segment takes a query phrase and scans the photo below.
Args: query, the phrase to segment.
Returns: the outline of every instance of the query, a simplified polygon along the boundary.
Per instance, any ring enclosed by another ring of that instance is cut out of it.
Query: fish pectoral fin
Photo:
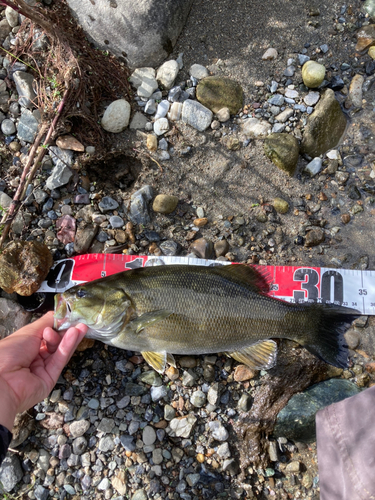
[[[139,333],[140,331],[158,321],[168,318],[172,313],[171,311],[163,310],[159,310],[157,311],[153,311],[143,314],[131,322],[131,326],[135,331],[135,333]]]
[[[176,368],[176,363],[175,359],[173,355],[169,353],[167,353],[167,363],[175,368]]]
[[[277,344],[271,340],[267,340],[263,341],[260,341],[245,348],[239,351],[226,353],[237,361],[246,365],[253,369],[259,370],[262,369],[270,369],[275,365],[277,353]]]
[[[166,365],[168,357],[167,353],[165,351],[163,352],[141,352],[142,355],[146,362],[155,370],[159,373],[163,373],[165,370]]]

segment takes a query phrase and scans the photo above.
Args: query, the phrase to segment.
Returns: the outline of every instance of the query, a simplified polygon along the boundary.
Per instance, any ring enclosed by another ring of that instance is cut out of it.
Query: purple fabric
[[[320,489],[320,500],[375,500],[375,386],[354,396],[329,406],[318,412],[316,416],[317,443]]]

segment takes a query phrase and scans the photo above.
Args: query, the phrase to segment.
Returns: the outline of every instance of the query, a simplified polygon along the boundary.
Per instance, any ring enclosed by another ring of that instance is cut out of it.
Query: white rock
[[[178,73],[179,69],[179,63],[175,60],[169,60],[164,63],[158,70],[156,76],[156,80],[166,89],[170,89],[173,85]]]
[[[118,133],[124,130],[129,124],[131,108],[129,103],[124,99],[119,99],[111,103],[106,110],[103,116],[101,124],[104,130],[114,133]]]
[[[160,118],[154,122],[154,124],[153,128],[156,135],[162,135],[168,131],[169,129],[169,123],[167,118]]]
[[[5,12],[5,16],[10,26],[13,28],[17,26],[18,26],[18,12],[17,12],[13,9],[10,7],[6,7]]]
[[[322,159],[319,157],[315,157],[313,160],[306,165],[305,170],[312,176],[314,176],[320,172],[322,168]]]
[[[168,115],[168,119],[172,121],[177,121],[181,119],[182,109],[182,103],[177,102],[173,102],[175,103],[172,103],[169,111],[167,117]]]
[[[220,122],[225,122],[229,120],[230,118],[230,112],[228,108],[226,107],[225,107],[221,109],[215,114]]]
[[[134,71],[129,79],[130,83],[136,88],[138,89],[138,88],[141,84],[143,80],[143,78],[155,78],[155,73],[156,75],[155,69],[151,67],[145,67],[141,68],[138,68]]]
[[[295,89],[290,89],[288,88],[285,93],[285,97],[294,99],[299,96],[299,95],[298,91],[294,90]]]
[[[168,110],[169,112],[170,102],[167,100],[162,100],[158,105],[154,119],[156,120],[163,117],[167,116]]]
[[[362,75],[356,74],[353,78],[350,84],[349,89],[349,97],[354,107],[359,108],[363,107],[362,106],[363,91],[362,89],[364,81],[364,77]]]
[[[197,79],[198,80],[205,78],[209,76],[209,73],[206,67],[203,66],[198,64],[194,64],[190,67],[189,72],[190,76],[191,76]]]
[[[150,98],[151,96],[158,87],[158,84],[156,79],[154,78],[144,77],[141,84],[138,88],[137,90],[137,94],[139,97]]]
[[[329,159],[340,160],[340,154],[338,150],[332,150],[328,152],[327,151],[326,155]]]
[[[183,103],[182,110],[182,121],[183,121],[197,130],[202,132],[207,129],[210,125],[212,121],[213,115],[212,111],[207,108],[197,101],[195,101],[188,99]]]
[[[241,128],[242,132],[246,137],[253,138],[264,138],[270,133],[271,129],[271,124],[265,121],[254,118],[249,118],[243,123]]]
[[[276,120],[281,123],[285,123],[294,113],[293,109],[289,108],[287,108],[275,117]]]
[[[278,54],[277,50],[273,48],[268,48],[264,54],[263,53],[262,60],[273,60],[277,58]]]

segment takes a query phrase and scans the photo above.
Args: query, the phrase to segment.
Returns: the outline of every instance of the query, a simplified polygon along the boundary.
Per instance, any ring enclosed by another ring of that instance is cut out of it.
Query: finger
[[[46,343],[46,347],[48,351],[48,352],[53,353],[55,352],[59,344],[62,339],[62,335],[60,334],[50,327],[48,327],[44,329],[43,334],[43,339]]]
[[[72,327],[67,330],[56,350],[46,362],[46,368],[51,378],[56,382],[61,372],[73,354],[78,345],[87,332],[88,326],[79,323],[76,327]]]

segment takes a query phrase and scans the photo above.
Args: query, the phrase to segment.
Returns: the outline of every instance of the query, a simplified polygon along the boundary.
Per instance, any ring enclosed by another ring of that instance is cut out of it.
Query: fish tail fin
[[[303,344],[305,348],[322,360],[334,366],[344,369],[348,367],[348,347],[344,335],[353,320],[361,314],[358,311],[338,306],[329,306],[317,304],[309,305],[311,316],[310,314],[311,329],[308,336],[308,340]]]

